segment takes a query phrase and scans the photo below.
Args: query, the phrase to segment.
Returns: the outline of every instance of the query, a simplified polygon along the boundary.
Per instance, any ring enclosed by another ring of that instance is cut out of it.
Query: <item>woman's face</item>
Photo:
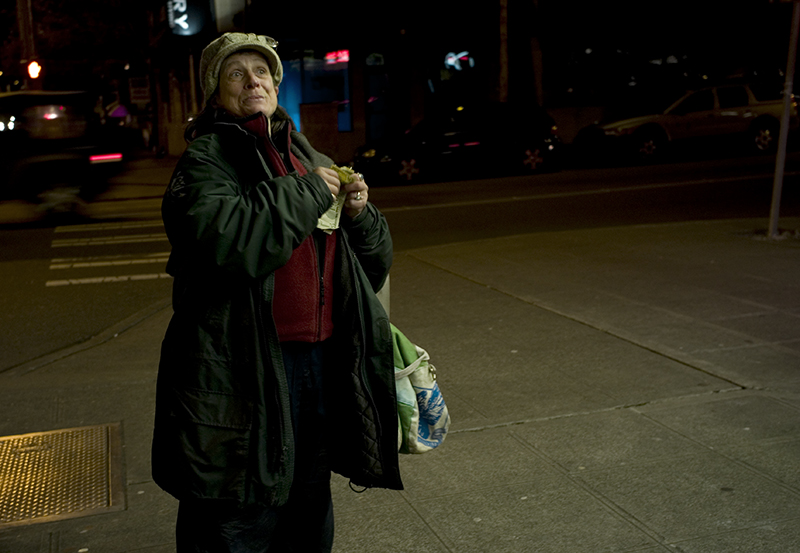
[[[230,55],[223,63],[220,71],[218,101],[220,106],[236,117],[245,117],[260,111],[268,118],[272,116],[277,107],[278,87],[274,86],[269,66],[266,60],[261,54],[254,52],[241,52]]]

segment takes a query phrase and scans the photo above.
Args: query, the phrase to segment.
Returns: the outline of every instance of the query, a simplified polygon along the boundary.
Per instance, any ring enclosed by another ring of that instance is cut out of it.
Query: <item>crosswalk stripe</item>
[[[79,225],[59,226],[55,228],[55,233],[85,232],[90,231],[101,231],[121,229],[139,228],[158,227],[163,226],[163,222],[159,218],[146,221],[120,222],[116,223],[91,224]]]
[[[111,245],[131,243],[140,243],[151,242],[168,241],[166,233],[152,233],[154,234],[124,235],[95,238],[61,239],[52,240],[51,247],[71,247],[90,246]]]
[[[48,269],[55,270],[78,268],[101,267],[135,265],[157,263],[166,263],[170,254],[167,252],[158,253],[135,256],[131,254],[126,254],[110,256],[81,257],[73,258],[59,258],[51,259],[51,263]]]
[[[121,245],[168,241],[166,233],[158,232],[143,234],[126,234],[107,235],[114,231],[163,227],[160,219],[149,220],[56,227],[55,233],[89,233],[100,232],[104,235],[89,237],[52,239],[51,248],[75,247],[80,248],[105,245]],[[73,257],[52,257],[49,269],[58,271],[106,268],[129,267],[133,269],[137,265],[167,264],[170,252],[161,251],[154,253],[125,253],[110,255],[100,255]],[[128,274],[120,275],[54,279],[45,281],[45,287],[59,287],[77,285],[148,281],[173,278],[167,272],[152,272],[143,274]]]
[[[153,274],[123,275],[85,278],[77,279],[52,280],[45,283],[45,287],[52,287],[72,285],[111,283],[132,281],[151,280],[173,278],[168,273],[155,273]]]

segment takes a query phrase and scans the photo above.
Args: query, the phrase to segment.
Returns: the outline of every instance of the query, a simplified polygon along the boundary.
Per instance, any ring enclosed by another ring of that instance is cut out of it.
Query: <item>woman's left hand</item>
[[[344,211],[347,216],[351,218],[357,217],[363,210],[367,204],[369,187],[367,185],[362,174],[355,174],[356,179],[351,183],[344,185],[343,188],[347,194],[346,200],[344,206]]]

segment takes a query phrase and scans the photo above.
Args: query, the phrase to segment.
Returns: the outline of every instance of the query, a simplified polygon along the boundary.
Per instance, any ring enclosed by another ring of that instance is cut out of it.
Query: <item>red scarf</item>
[[[306,238],[293,252],[287,264],[275,271],[275,290],[272,307],[272,312],[277,328],[280,341],[318,342],[330,338],[333,332],[333,277],[336,242],[335,234],[325,234],[324,240],[325,254],[321,272],[316,244],[313,234]],[[267,164],[276,176],[285,176],[289,174],[284,159],[268,135],[267,126],[270,122],[263,116],[243,122],[243,127],[261,139],[262,153],[266,153]],[[291,133],[286,131],[284,147],[293,168],[299,176],[307,175],[307,171],[300,161],[291,153]]]

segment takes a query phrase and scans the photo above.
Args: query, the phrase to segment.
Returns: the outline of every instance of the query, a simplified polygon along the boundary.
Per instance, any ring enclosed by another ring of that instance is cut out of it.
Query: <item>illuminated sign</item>
[[[349,62],[350,57],[349,50],[337,50],[339,51],[328,52],[325,56],[326,65],[327,64],[342,63]]]
[[[28,73],[31,78],[35,79],[39,77],[42,67],[36,61],[32,61],[28,66]]]
[[[169,26],[173,34],[184,36],[190,36],[199,33],[212,18],[209,0],[167,0],[167,14]]]
[[[92,164],[113,162],[122,161],[123,157],[122,153],[115,153],[111,154],[96,155],[90,156],[90,163]]]
[[[457,54],[453,52],[446,54],[444,63],[446,68],[452,68],[459,72],[463,69],[462,64],[467,64],[470,68],[475,66],[474,58],[470,57],[468,51],[463,51]]]

